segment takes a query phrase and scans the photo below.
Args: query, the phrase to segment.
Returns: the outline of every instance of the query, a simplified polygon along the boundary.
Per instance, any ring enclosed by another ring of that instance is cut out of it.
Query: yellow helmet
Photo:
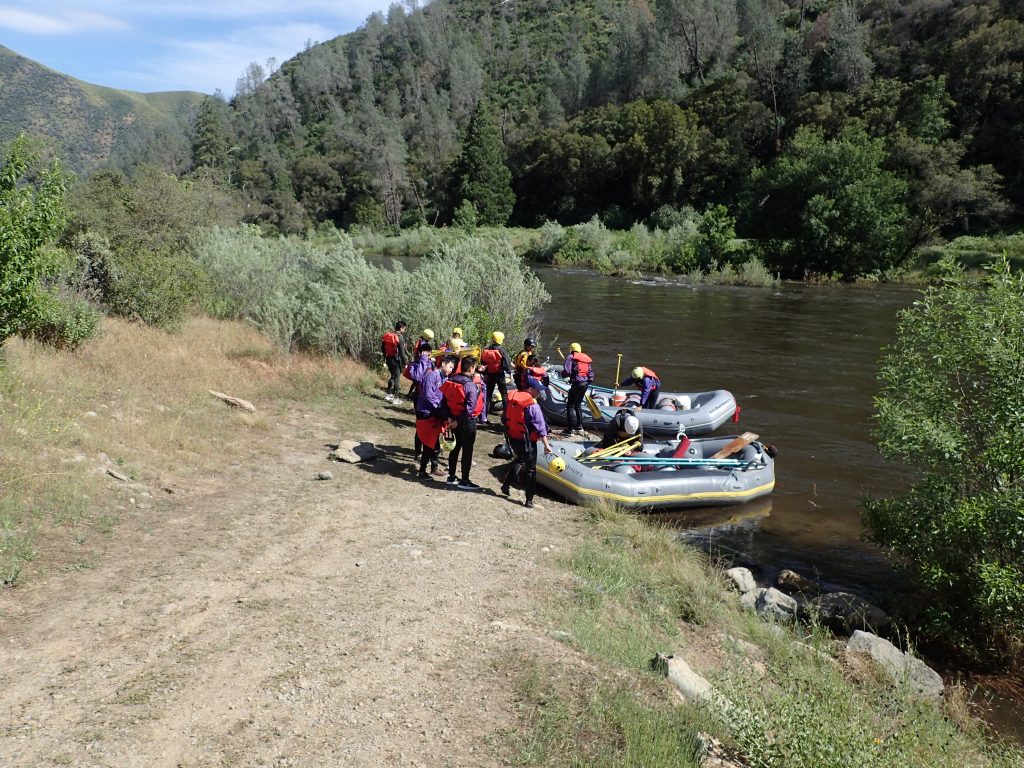
[[[456,446],[454,434],[449,430],[445,430],[439,437],[439,447],[446,452],[451,452]]]
[[[561,457],[554,457],[548,464],[548,468],[552,471],[556,473],[560,473],[564,471],[566,467],[565,460]]]
[[[638,379],[643,378],[643,368],[638,366],[632,370],[632,377]]]
[[[502,397],[500,392],[496,386],[491,397],[491,403],[498,403],[502,401]]]
[[[452,331],[453,336],[460,336],[462,335],[462,331],[461,327],[454,327]]]
[[[427,328],[423,330],[421,336],[426,340],[433,340],[435,335],[431,329]]]
[[[581,344],[574,342],[570,344],[570,352],[582,352]]]
[[[498,344],[502,344],[505,336],[503,332],[499,331],[494,331],[491,335],[492,341]]]

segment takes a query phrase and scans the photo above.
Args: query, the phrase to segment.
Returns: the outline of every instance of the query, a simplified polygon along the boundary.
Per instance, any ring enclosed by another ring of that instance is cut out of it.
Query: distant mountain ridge
[[[173,171],[187,167],[189,134],[196,111],[206,95],[196,92],[159,92],[146,94],[89,84],[53,70],[0,45],[0,143],[9,142],[21,132],[49,137],[56,141],[65,166],[80,174],[108,165],[124,167],[136,162],[152,160]]]

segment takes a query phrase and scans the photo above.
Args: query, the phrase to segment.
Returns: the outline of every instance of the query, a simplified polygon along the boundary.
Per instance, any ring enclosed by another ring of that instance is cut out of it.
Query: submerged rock
[[[820,586],[812,580],[794,571],[787,569],[783,569],[779,574],[776,580],[776,587],[789,594],[795,593],[814,594],[819,594],[821,590]]]
[[[802,606],[801,613],[807,617],[815,615],[821,623],[838,634],[849,635],[856,630],[879,631],[888,626],[890,619],[884,610],[851,593],[845,592],[835,592],[818,596],[810,600]]]

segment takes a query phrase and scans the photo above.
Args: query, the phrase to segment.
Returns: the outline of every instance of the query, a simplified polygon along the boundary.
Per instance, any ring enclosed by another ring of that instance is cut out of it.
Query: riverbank
[[[351,364],[284,355],[238,325],[194,321],[178,336],[108,321],[102,338],[69,356],[19,341],[7,344],[0,414],[7,453],[1,467],[6,532],[21,530],[23,558],[12,586],[0,591],[1,752],[9,765],[439,765],[696,765],[697,732],[711,733],[770,765],[986,765],[1011,765],[1020,755],[990,748],[952,698],[942,707],[910,702],[866,669],[850,663],[828,636],[792,634],[741,610],[726,583],[696,552],[678,546],[672,534],[610,510],[589,511],[546,498],[533,513],[496,493],[499,463],[485,455],[497,436],[482,432],[473,476],[486,490],[474,495],[416,481],[411,471],[410,412],[380,400],[365,369]],[[680,654],[722,691],[751,703],[752,719],[724,722],[712,710],[676,705],[674,690],[649,664],[657,652]],[[343,438],[373,442],[381,455],[373,462],[352,465],[328,461],[329,451]],[[836,745],[831,758],[804,763],[776,756],[780,748]],[[210,388],[252,401],[256,413],[233,410],[207,393]],[[44,476],[64,478],[59,496],[48,496]],[[802,650],[798,638],[832,659]]]

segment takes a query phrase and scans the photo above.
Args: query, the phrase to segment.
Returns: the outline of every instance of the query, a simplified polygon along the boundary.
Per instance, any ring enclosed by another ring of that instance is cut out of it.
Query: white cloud
[[[337,33],[320,24],[293,23],[281,25],[251,27],[234,31],[224,39],[186,40],[170,41],[170,50],[150,60],[139,62],[135,77],[151,81],[161,89],[177,88],[211,93],[218,88],[229,98],[233,95],[236,83],[250,63],[255,62],[265,69],[268,58],[275,58],[278,66],[304,49],[307,41],[322,41],[333,38]]]
[[[129,25],[120,19],[88,10],[84,11],[67,9],[59,13],[39,13],[23,11],[6,6],[0,6],[0,28],[5,28],[24,33],[43,35],[67,35],[90,31],[127,29]]]

